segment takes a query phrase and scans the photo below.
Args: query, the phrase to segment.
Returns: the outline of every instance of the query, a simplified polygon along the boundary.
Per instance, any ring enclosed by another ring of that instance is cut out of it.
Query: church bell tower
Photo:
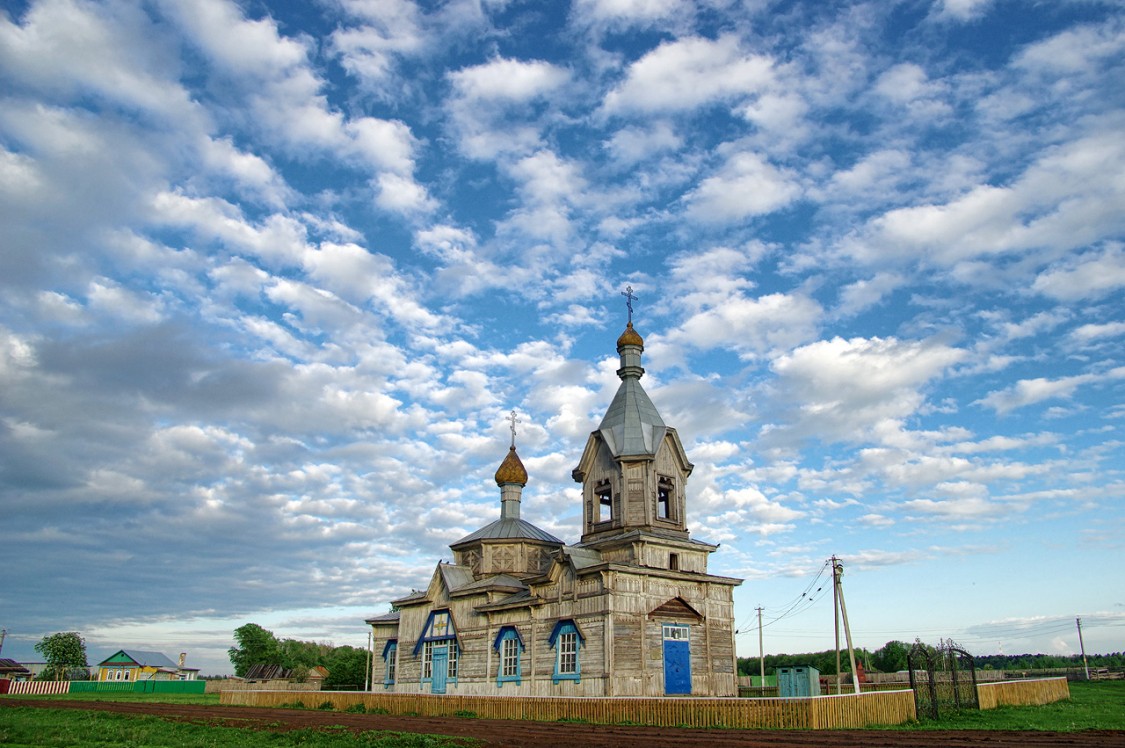
[[[583,486],[583,533],[580,545],[597,547],[604,541],[619,541],[625,534],[636,533],[656,538],[687,540],[685,493],[687,479],[693,469],[675,429],[667,426],[640,383],[644,370],[640,362],[645,343],[632,324],[632,288],[627,288],[629,322],[616,343],[621,365],[617,371],[621,384],[598,428],[589,437],[579,465],[573,471],[573,478]]]

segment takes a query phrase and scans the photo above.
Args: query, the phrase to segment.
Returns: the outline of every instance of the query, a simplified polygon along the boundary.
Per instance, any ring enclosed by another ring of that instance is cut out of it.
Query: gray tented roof
[[[613,457],[642,456],[653,456],[665,434],[667,429],[660,415],[636,377],[625,376],[598,429]]]
[[[523,519],[501,518],[450,545],[452,549],[464,544],[480,540],[505,539],[526,539],[562,545],[563,541]]]

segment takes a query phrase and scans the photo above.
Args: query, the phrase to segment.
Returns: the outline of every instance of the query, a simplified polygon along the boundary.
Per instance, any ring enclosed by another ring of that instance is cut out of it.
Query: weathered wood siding
[[[482,718],[542,721],[575,720],[608,724],[624,722],[657,726],[824,729],[855,728],[881,724],[899,724],[915,719],[913,693],[901,691],[795,699],[674,698],[544,698],[513,696],[441,696],[351,692],[323,692],[315,694],[228,691],[221,694],[221,703],[233,705],[278,706],[299,703],[314,709],[329,701],[338,711],[360,703],[370,710],[385,710],[389,713],[447,717],[470,714]]]
[[[1041,705],[1070,699],[1068,681],[1064,678],[1037,679],[984,684],[977,684],[980,709],[992,709],[1000,706]]]

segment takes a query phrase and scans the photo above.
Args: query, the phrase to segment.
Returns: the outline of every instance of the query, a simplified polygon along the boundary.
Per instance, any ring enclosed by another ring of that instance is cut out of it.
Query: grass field
[[[342,730],[302,730],[278,734],[245,729],[170,722],[157,718],[75,710],[28,708],[0,708],[0,746],[70,746],[95,744],[109,748],[129,746],[183,746],[187,748],[237,745],[249,748],[303,746],[310,748],[337,748],[343,746],[362,746],[366,748],[451,748],[472,745],[473,741],[449,739],[439,736],[371,731],[355,737]],[[1070,683],[1071,700],[1044,706],[1006,707],[985,711],[968,711],[935,720],[889,728],[896,730],[999,730],[1071,732],[1085,730],[1125,730],[1125,681]],[[60,697],[43,696],[36,699],[139,701],[218,705],[218,695],[86,694]]]
[[[291,746],[306,748],[341,748],[345,746],[358,746],[362,748],[462,748],[475,745],[476,741],[420,734],[370,731],[354,736],[344,728],[323,730],[309,729],[278,733],[231,727],[224,727],[172,722],[154,717],[66,709],[0,708],[0,746],[83,746],[95,744],[102,748],[132,748],[136,746],[178,748],[214,748],[218,746],[238,746],[248,748],[287,748]]]
[[[1069,684],[1071,700],[1042,706],[1002,707],[985,711],[965,711],[918,723],[886,728],[912,730],[954,730],[958,729],[987,730],[1026,730],[1067,732],[1092,729],[1111,730],[1125,730],[1125,680],[1116,681],[1074,682]]]

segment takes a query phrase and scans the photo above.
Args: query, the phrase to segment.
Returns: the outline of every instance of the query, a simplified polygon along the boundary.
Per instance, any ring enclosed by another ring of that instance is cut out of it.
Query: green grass
[[[321,730],[305,729],[288,732],[274,732],[243,728],[172,722],[155,717],[66,709],[15,707],[0,709],[0,744],[7,746],[95,746],[109,748],[143,746],[155,748],[211,748],[217,746],[238,746],[248,748],[287,748],[292,745],[307,748],[338,748],[357,746],[364,748],[459,748],[477,745],[477,741],[442,736],[384,731],[367,731],[355,736],[345,728],[338,726]]]
[[[984,711],[967,710],[940,716],[938,720],[926,720],[908,725],[889,727],[884,729],[934,730],[999,730],[1071,732],[1085,730],[1125,730],[1125,680],[1121,681],[1074,682],[1069,685],[1071,700],[1040,706],[1003,707]]]

